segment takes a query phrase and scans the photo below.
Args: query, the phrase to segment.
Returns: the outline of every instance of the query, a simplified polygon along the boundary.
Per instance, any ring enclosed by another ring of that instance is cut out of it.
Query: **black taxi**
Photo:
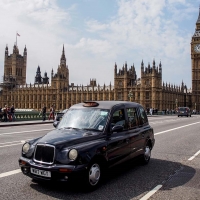
[[[139,156],[144,164],[149,162],[151,155],[151,151],[155,142],[153,128],[149,125],[147,116],[143,107],[138,103],[123,101],[89,101],[77,104],[70,107],[68,111],[57,125],[56,128],[42,137],[27,141],[25,143],[22,147],[21,157],[19,159],[19,165],[24,175],[31,177],[32,179],[47,180],[52,180],[67,181],[71,179],[82,176],[88,188],[95,188],[99,183],[106,169],[133,158]]]

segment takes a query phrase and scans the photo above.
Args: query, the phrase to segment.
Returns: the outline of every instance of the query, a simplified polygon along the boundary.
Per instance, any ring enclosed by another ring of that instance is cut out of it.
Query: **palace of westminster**
[[[141,75],[138,79],[134,66],[128,67],[126,62],[123,67],[119,69],[115,63],[114,68],[114,85],[105,85],[101,86],[97,84],[95,79],[90,79],[90,84],[79,86],[69,82],[69,69],[66,63],[65,51],[63,46],[62,54],[60,60],[60,64],[55,73],[52,68],[50,80],[45,71],[43,78],[41,74],[40,67],[37,68],[34,84],[27,84],[26,81],[27,59],[27,50],[25,46],[23,56],[19,54],[18,46],[14,44],[13,53],[9,55],[8,48],[6,45],[5,52],[4,71],[3,80],[0,84],[0,107],[14,104],[15,108],[31,109],[40,110],[43,106],[44,103],[48,109],[54,104],[56,110],[59,110],[68,108],[74,104],[86,101],[87,100],[118,100],[138,102],[146,108],[150,108],[151,107],[160,110],[171,109],[175,109],[179,106],[187,106],[193,109],[200,110],[200,10],[196,25],[196,29],[191,41],[191,54],[192,64],[191,68],[192,72],[192,91],[187,89],[187,86],[182,82],[180,86],[164,83],[162,81],[162,66],[161,61],[157,67],[154,59],[151,67],[149,63],[147,67],[141,61]]]

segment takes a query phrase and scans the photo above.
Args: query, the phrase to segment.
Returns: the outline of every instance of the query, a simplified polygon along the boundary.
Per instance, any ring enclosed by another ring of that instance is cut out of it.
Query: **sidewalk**
[[[44,121],[38,120],[34,120],[36,121],[22,121],[8,122],[0,122],[0,127],[13,126],[29,125],[36,124],[41,124],[52,123],[53,125],[53,120],[48,120]]]

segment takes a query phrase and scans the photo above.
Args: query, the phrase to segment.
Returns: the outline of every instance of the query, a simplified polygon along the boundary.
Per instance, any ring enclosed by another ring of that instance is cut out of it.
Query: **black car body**
[[[177,113],[179,118],[179,116],[186,116],[188,116],[186,117],[190,116],[190,118],[192,113],[189,107],[179,107],[178,109],[178,113]]]
[[[66,181],[82,174],[86,183],[89,188],[94,188],[99,184],[102,173],[105,169],[140,155],[143,163],[146,164],[150,161],[151,151],[155,142],[153,128],[149,125],[147,116],[143,107],[139,104],[131,102],[119,101],[95,101],[77,104],[72,106],[63,117],[56,129],[48,133],[44,136],[27,142],[23,145],[21,157],[19,159],[19,164],[23,173],[28,176],[34,179]]]

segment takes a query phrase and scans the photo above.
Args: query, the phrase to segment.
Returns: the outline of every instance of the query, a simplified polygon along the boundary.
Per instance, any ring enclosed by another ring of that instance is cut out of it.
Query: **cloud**
[[[119,8],[117,15],[106,24],[93,20],[87,22],[88,30],[94,33],[94,32],[104,41],[109,41],[110,45],[117,55],[128,56],[123,58],[126,59],[130,57],[131,52],[137,52],[137,57],[134,59],[134,53],[132,59],[138,63],[143,59],[148,62],[150,62],[155,58],[159,62],[161,59],[163,63],[163,71],[166,72],[166,77],[164,73],[164,81],[173,80],[177,83],[182,81],[181,79],[177,80],[177,76],[170,77],[168,73],[168,68],[172,70],[176,69],[180,77],[184,77],[182,70],[184,67],[190,74],[190,66],[188,65],[190,62],[190,48],[189,50],[191,37],[189,31],[185,31],[177,22],[177,16],[180,16],[179,21],[185,19],[193,10],[192,5],[183,1],[175,1],[155,0],[151,1],[145,0],[137,1],[133,0],[129,1],[122,0],[118,2]],[[139,71],[140,65],[137,66],[137,71]],[[138,55],[141,56],[139,59]]]

